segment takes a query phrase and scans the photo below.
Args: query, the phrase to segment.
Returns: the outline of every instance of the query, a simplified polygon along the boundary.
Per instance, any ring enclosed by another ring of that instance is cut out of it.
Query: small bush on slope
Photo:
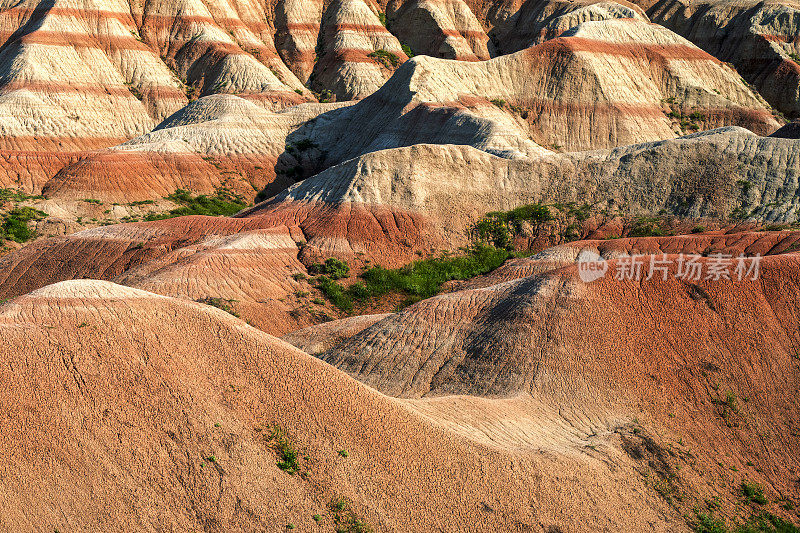
[[[309,273],[316,275],[325,275],[334,280],[348,277],[350,270],[348,263],[335,258],[329,258],[323,263],[313,263],[308,269]]]
[[[401,62],[399,57],[395,54],[391,52],[381,49],[380,49],[368,54],[368,58],[369,57],[376,60],[381,63],[388,68],[396,68]]]
[[[525,205],[506,212],[489,212],[473,226],[473,238],[481,243],[494,245],[495,247],[509,249],[512,244],[512,236],[520,232],[521,225],[525,222],[532,224],[537,230],[541,225],[554,219],[553,215],[547,205],[537,203]]]
[[[294,445],[290,442],[281,428],[276,425],[268,439],[274,441],[277,450],[280,456],[280,460],[276,464],[280,469],[291,475],[296,474],[300,468],[298,461],[298,455]]]
[[[197,300],[200,304],[201,303],[215,307],[224,311],[238,318],[239,314],[235,311],[231,305],[236,300],[227,300],[222,298],[216,297],[207,297]]]

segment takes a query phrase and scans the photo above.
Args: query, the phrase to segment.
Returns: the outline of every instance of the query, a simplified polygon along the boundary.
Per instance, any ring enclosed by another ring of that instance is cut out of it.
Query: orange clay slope
[[[648,434],[633,430],[626,411],[609,411],[582,422],[541,405],[458,397],[443,401],[406,401],[389,398],[357,382],[337,370],[219,310],[101,281],[72,281],[51,285],[0,306],[2,388],[0,406],[8,423],[0,438],[1,527],[17,531],[50,530],[182,529],[284,531],[288,528],[338,530],[358,521],[378,531],[460,530],[493,531],[582,531],[621,528],[627,531],[688,531],[687,523],[636,472],[641,462],[632,457],[649,443]],[[534,441],[514,443],[496,424],[511,416]],[[282,468],[288,446],[297,451],[297,458]],[[279,439],[269,438],[281,427]]]
[[[671,443],[668,463],[683,456],[680,467],[659,473],[653,457],[641,473],[674,507],[690,514],[716,497],[721,502],[717,513],[743,517],[759,510],[742,507],[741,483],[761,483],[771,504],[763,508],[797,522],[797,511],[781,503],[798,499],[798,407],[795,399],[800,387],[800,254],[792,253],[763,257],[756,280],[751,273],[740,281],[732,264],[729,279],[676,279],[678,255],[666,256],[673,263],[665,281],[660,270],[647,281],[650,259],[643,259],[643,278],[618,280],[617,274],[629,258],[610,259],[607,276],[590,283],[582,282],[575,265],[509,281],[489,280],[488,286],[454,292],[431,298],[373,324],[318,356],[367,384],[393,396],[430,398],[433,404],[456,406],[452,395],[482,396],[510,403],[528,413],[545,404],[571,421],[573,429],[586,435],[603,435],[610,417],[627,417],[658,436],[654,442]],[[466,427],[463,432],[518,445],[539,441],[541,434],[513,417],[494,422],[477,414],[473,420],[480,428]],[[706,277],[715,257],[700,258]],[[710,246],[731,253],[737,247]],[[752,253],[759,246],[739,247]],[[748,270],[754,259],[744,260]]]

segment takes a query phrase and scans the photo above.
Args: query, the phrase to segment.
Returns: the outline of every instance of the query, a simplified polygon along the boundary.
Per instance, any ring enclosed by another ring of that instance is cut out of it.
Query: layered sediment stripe
[[[110,150],[88,154],[82,159],[62,169],[42,187],[44,196],[65,199],[79,199],[87,196],[109,202],[127,202],[162,199],[180,188],[203,194],[212,194],[222,186],[252,201],[256,192],[279,180],[282,188],[293,183],[290,179],[277,177],[275,171],[276,155],[255,153],[226,154],[211,157],[193,152],[156,152]]]
[[[723,62],[699,48],[686,44],[632,43],[614,43],[603,40],[574,37],[553,39],[553,45],[559,43],[564,45],[574,52],[586,52],[597,54],[620,56],[636,56],[644,53],[657,55],[665,59],[675,59],[683,61],[706,61],[721,65]]]
[[[129,86],[114,86],[99,84],[88,84],[64,82],[53,82],[30,80],[19,80],[0,85],[0,94],[21,90],[25,90],[44,93],[76,93],[80,95],[104,95],[128,98],[136,98],[132,93]],[[185,101],[185,94],[173,86],[155,85],[147,85],[146,90],[158,93],[159,98],[170,98]]]

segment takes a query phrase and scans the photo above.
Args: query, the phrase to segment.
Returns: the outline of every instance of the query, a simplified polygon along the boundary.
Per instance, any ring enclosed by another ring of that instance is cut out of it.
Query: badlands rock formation
[[[800,40],[800,4],[792,0],[759,2],[754,1],[732,2],[725,0],[715,0],[699,2],[686,2],[679,0],[664,0],[654,3],[648,10],[651,19],[677,32],[721,60],[731,62],[744,78],[754,85],[768,102],[788,117],[793,118],[800,116]]]
[[[407,57],[397,39],[383,25],[377,15],[364,0],[334,0],[328,7],[323,15],[318,44],[318,61],[312,74],[313,86],[320,91],[332,92],[337,100],[348,100],[365,97],[377,90],[391,74]]]
[[[482,62],[468,62],[419,57],[406,61],[382,88],[356,105],[309,124],[298,132],[322,146],[337,144],[328,160],[335,163],[368,151],[423,142],[471,144],[497,152],[534,153],[530,140],[543,146],[577,150],[614,147],[624,144],[675,137],[680,132],[733,124],[743,126],[760,134],[769,134],[780,126],[760,98],[745,85],[735,71],[666,29],[630,19],[584,23],[561,37],[523,51]]]
[[[396,353],[392,363],[361,365],[356,375],[385,391],[466,391],[479,395],[400,400],[384,396],[327,365],[217,309],[100,281],[65,281],[14,299],[0,307],[1,354],[7,387],[1,406],[10,423],[3,435],[2,492],[6,505],[0,519],[7,528],[101,529],[162,527],[281,528],[312,524],[312,514],[328,526],[357,517],[380,530],[414,530],[446,523],[465,529],[478,522],[491,529],[524,531],[542,523],[569,532],[621,527],[628,531],[687,531],[681,509],[715,497],[722,512],[733,512],[740,477],[760,482],[772,501],[778,494],[796,500],[797,419],[795,358],[798,310],[797,254],[765,258],[759,282],[702,282],[695,288],[682,282],[654,280],[643,284],[608,279],[582,286],[573,268],[435,298],[378,321],[324,356],[347,368]],[[278,468],[284,446],[298,450],[296,476]],[[152,486],[155,477],[159,488],[129,499],[126,492]],[[661,496],[665,490],[682,496],[672,505]],[[725,393],[734,395],[736,410],[726,410]],[[346,497],[344,520],[335,503]],[[271,437],[275,427],[282,427],[281,441]]]
[[[615,19],[632,19],[647,22],[650,21],[639,6],[623,1],[619,3],[588,0],[577,2],[556,0],[552,1],[531,1],[523,3],[513,15],[493,29],[492,35],[498,49],[503,53],[512,53],[541,43],[549,39],[556,38],[568,30],[585,22]]]
[[[304,176],[290,177],[287,173],[314,154],[314,150],[304,150],[285,154],[287,134],[326,109],[333,108],[333,104],[305,104],[277,112],[272,112],[239,97],[228,95],[214,95],[196,101],[169,117],[152,131],[114,148],[85,154],[79,161],[64,168],[43,185],[43,195],[65,199],[90,197],[105,201],[130,202],[162,198],[181,188],[199,193],[212,193],[223,186],[249,199],[262,190],[278,192]],[[280,166],[276,161],[284,153]]]
[[[38,242],[0,258],[0,297],[14,297],[54,282],[82,277],[105,279],[162,294],[194,300],[213,298],[227,300],[239,315],[270,333],[281,334],[323,320],[330,310],[310,304],[296,294],[306,292],[309,287],[291,276],[305,273],[309,264],[334,255],[360,265],[366,261],[387,266],[401,266],[422,255],[470,244],[470,227],[488,211],[510,209],[524,202],[595,204],[596,209],[631,216],[649,216],[663,211],[684,218],[750,216],[781,222],[797,221],[797,178],[800,173],[798,140],[759,137],[742,129],[723,129],[686,138],[581,154],[554,154],[534,160],[501,158],[470,147],[423,145],[375,152],[324,171],[232,219],[197,217],[105,227]]]
[[[797,115],[797,7],[792,1],[741,2],[502,0],[275,0],[109,2],[68,0],[0,2],[0,419],[0,529],[64,531],[132,530],[539,531],[686,531],[717,530],[758,517],[775,525],[800,519],[799,365],[800,333],[800,139],[790,117]],[[538,254],[511,258],[510,248],[492,250],[499,262],[470,271],[457,265],[480,260],[476,222],[508,230],[510,246]],[[751,275],[680,277],[685,254],[693,254],[706,273],[724,256]],[[508,211],[533,202],[550,205],[557,219],[516,227]],[[435,287],[409,308],[392,276]],[[659,259],[670,263],[663,275],[629,279],[618,272],[640,260],[643,273]],[[321,260],[348,260],[347,273],[323,279]],[[587,257],[606,269],[606,276],[584,282]],[[391,288],[373,291],[367,268],[377,265],[403,271],[370,270]],[[635,232],[636,220],[662,222],[659,231]],[[369,294],[348,308],[334,297]],[[232,217],[174,215],[184,213],[228,214],[254,202]],[[580,222],[569,234],[567,215]]]
[[[326,170],[242,214],[249,217],[265,216],[299,221],[308,242],[304,252],[318,251],[321,255],[362,253],[382,263],[413,258],[412,251],[468,244],[470,226],[488,211],[505,210],[531,202],[592,204],[599,209],[620,210],[629,215],[649,215],[665,212],[686,218],[748,216],[779,222],[792,222],[798,219],[797,195],[800,172],[800,145],[797,140],[759,137],[741,128],[726,128],[678,139],[630,146],[612,150],[511,159],[502,158],[468,147],[424,145],[374,152]]]
[[[23,3],[1,12],[0,52],[5,70],[0,82],[0,107],[3,115],[0,185],[73,198],[79,195],[129,201],[152,199],[181,186],[203,193],[232,181],[245,196],[276,180],[274,173],[287,172],[267,194],[310,174],[369,151],[424,142],[468,144],[514,155],[541,153],[537,145],[560,150],[608,148],[726,125],[738,125],[766,135],[779,127],[764,101],[743,84],[735,72],[666,29],[651,24],[634,5],[529,3],[503,16],[460,2],[405,2],[383,7],[361,0],[336,1],[326,6],[312,2],[283,2],[274,7],[237,3],[235,9],[193,0],[186,5],[151,3],[146,6],[57,6],[45,9]],[[212,139],[188,141],[182,131],[173,131],[170,145],[151,145],[149,136],[132,141],[138,148],[86,154],[171,125],[187,125],[186,119],[161,121],[176,112],[213,129]],[[266,109],[262,116],[239,105],[225,111],[244,127],[218,120],[217,102],[177,112],[189,100],[215,93],[234,93]],[[328,154],[307,168],[290,153],[279,162],[281,138],[304,124],[299,140],[308,138]],[[270,114],[312,98],[300,81],[319,91],[323,100],[365,99],[349,112],[299,106],[288,121]],[[120,169],[141,168],[141,176],[155,186],[121,183]],[[267,148],[253,141],[259,130],[271,130]],[[417,58],[404,64],[410,51],[451,59]],[[521,51],[489,60],[492,54]],[[497,46],[487,40],[490,27]],[[133,191],[124,199],[121,189]],[[213,137],[225,137],[212,146]]]
[[[389,16],[388,26],[401,42],[409,47],[415,54],[456,60],[471,61],[485,60],[491,58],[489,38],[476,16],[462,0],[411,0],[404,3]]]

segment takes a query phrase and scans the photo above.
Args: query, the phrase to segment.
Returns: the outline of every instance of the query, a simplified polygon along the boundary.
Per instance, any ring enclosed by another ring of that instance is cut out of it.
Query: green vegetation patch
[[[764,505],[768,503],[768,499],[764,496],[762,488],[758,484],[749,482],[745,480],[741,484],[741,490],[743,495],[748,502],[752,502],[760,505]]]
[[[340,497],[333,497],[329,503],[328,507],[337,533],[368,533],[374,530],[361,519],[352,511],[350,502],[346,498]]]
[[[0,225],[0,238],[15,241],[19,243],[25,242],[31,239],[35,236],[35,232],[30,229],[28,225],[29,221],[42,219],[47,217],[47,214],[31,207],[24,206],[14,208],[2,217],[2,225]]]
[[[308,269],[309,273],[316,275],[324,275],[334,280],[349,277],[350,269],[348,263],[344,261],[334,258],[329,258],[323,263],[313,263]]]
[[[477,222],[472,229],[473,237],[477,242],[503,249],[511,249],[513,235],[519,233],[523,223],[531,223],[537,231],[545,223],[555,219],[548,206],[539,203],[524,205],[506,212],[490,212]]]
[[[395,54],[391,52],[381,49],[375,51],[368,54],[368,58],[369,57],[376,60],[381,63],[388,68],[394,68],[398,67],[401,62],[399,57]]]
[[[634,221],[633,226],[629,233],[630,237],[642,237],[661,236],[665,235],[661,225],[661,221],[659,219],[652,217],[640,217]]]
[[[9,201],[20,202],[28,200],[37,199],[43,199],[44,197],[40,195],[30,195],[18,189],[8,188],[0,188],[0,202]]]
[[[696,533],[800,533],[800,528],[790,522],[785,520],[770,513],[761,513],[750,518],[746,523],[734,526],[729,528],[723,519],[714,516],[710,511],[709,513],[696,513],[696,520],[692,526]]]
[[[387,269],[379,266],[370,268],[361,274],[359,281],[345,288],[325,274],[316,279],[316,285],[335,306],[344,311],[351,311],[355,302],[362,302],[391,293],[404,295],[408,304],[436,295],[439,291],[442,284],[448,281],[469,279],[489,272],[497,268],[513,255],[509,250],[489,246],[477,245],[467,251],[466,255],[456,256],[448,256],[419,260],[399,269]]]
[[[237,300],[227,300],[222,298],[216,297],[207,297],[197,300],[200,304],[201,303],[215,307],[224,311],[238,318],[239,314],[234,310],[231,304]]]
[[[300,469],[297,450],[287,437],[281,427],[275,425],[268,439],[273,442],[279,455],[279,460],[276,464],[279,468],[290,475],[296,474]]]
[[[212,196],[204,195],[194,196],[188,191],[179,189],[166,198],[180,206],[165,213],[150,213],[144,219],[148,221],[161,220],[182,216],[196,215],[217,216],[231,216],[241,210],[248,205],[242,197],[225,190],[220,189]]]

